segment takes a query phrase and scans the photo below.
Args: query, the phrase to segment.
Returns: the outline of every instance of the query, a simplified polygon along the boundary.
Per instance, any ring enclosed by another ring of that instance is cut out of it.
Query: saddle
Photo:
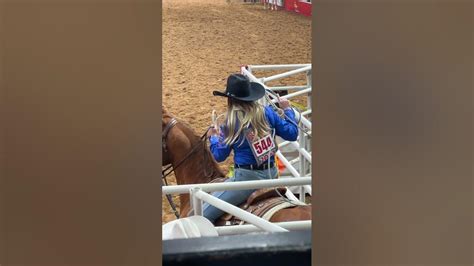
[[[240,208],[257,216],[262,217],[269,211],[275,207],[287,202],[287,200],[281,197],[278,192],[282,195],[284,195],[286,191],[286,188],[264,188],[257,190],[251,194],[247,201],[238,206]],[[230,214],[226,213],[219,218],[215,223],[216,226],[231,225],[243,224],[245,222]]]

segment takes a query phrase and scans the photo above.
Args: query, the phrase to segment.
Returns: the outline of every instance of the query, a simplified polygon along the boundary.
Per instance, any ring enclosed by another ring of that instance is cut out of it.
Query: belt
[[[260,166],[256,165],[241,165],[235,164],[235,168],[239,168],[253,170],[264,170],[275,167],[274,166],[274,164],[272,161],[269,166],[268,163],[264,163],[261,165]]]

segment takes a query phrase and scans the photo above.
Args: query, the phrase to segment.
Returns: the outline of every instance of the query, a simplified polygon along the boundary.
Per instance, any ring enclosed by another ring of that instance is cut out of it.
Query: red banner
[[[304,2],[297,0],[285,0],[285,9],[289,11],[291,11],[307,16],[312,16],[312,6],[311,2]]]

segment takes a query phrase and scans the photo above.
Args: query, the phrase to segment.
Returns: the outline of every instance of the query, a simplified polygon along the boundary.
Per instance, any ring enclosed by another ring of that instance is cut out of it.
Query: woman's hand
[[[213,135],[218,135],[219,133],[217,129],[213,126],[211,127],[210,128],[207,133],[207,136],[208,138],[212,136]]]
[[[290,105],[289,101],[285,98],[280,98],[279,96],[278,100],[279,98],[279,104],[282,109],[284,109],[284,110],[289,108],[290,106]]]

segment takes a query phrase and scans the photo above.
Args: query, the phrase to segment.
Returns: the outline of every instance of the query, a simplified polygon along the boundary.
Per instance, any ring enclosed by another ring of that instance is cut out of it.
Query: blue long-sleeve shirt
[[[210,137],[210,149],[216,161],[221,162],[227,158],[232,150],[234,150],[234,163],[237,164],[242,165],[257,164],[249,144],[246,140],[242,142],[244,136],[240,136],[235,143],[229,146],[224,143],[225,136],[223,135],[222,130],[220,136],[214,135]],[[276,112],[268,105],[265,109],[265,116],[271,128],[275,130],[275,134],[288,141],[295,141],[298,136],[298,128],[296,125],[295,112],[291,109],[284,110],[286,116],[295,123],[288,122],[287,120],[280,118]],[[274,160],[274,155],[270,159],[272,163]]]

